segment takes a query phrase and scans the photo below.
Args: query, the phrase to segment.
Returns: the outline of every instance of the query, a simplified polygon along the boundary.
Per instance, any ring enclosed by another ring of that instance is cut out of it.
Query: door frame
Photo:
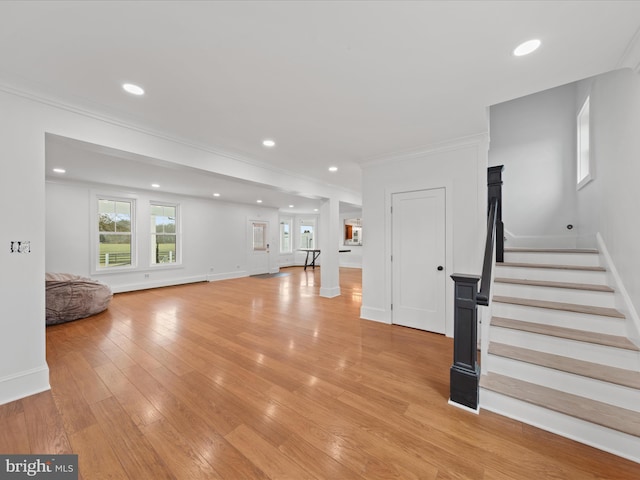
[[[271,223],[268,219],[257,219],[249,217],[247,220],[247,265],[248,275],[254,275],[264,273],[272,273],[271,260],[271,244],[272,240]],[[256,254],[253,248],[253,224],[258,223],[266,224],[265,242],[266,246],[263,253],[259,256],[265,256],[267,264],[267,272],[258,272],[253,268],[254,266],[253,259]]]
[[[447,278],[445,282],[445,303],[444,307],[445,317],[445,335],[453,338],[453,305],[454,283],[449,278],[453,273],[453,227],[452,202],[453,182],[437,180],[432,183],[425,181],[409,185],[396,186],[389,186],[385,188],[385,269],[385,307],[388,312],[388,323],[393,325],[393,313],[390,308],[393,296],[392,264],[391,260],[392,250],[392,218],[391,211],[393,196],[395,194],[443,188],[445,193],[445,274]]]
[[[446,189],[442,188],[429,189],[413,190],[407,192],[397,192],[392,194],[391,198],[392,206],[395,196],[399,195],[422,194],[430,195],[429,192],[434,193],[441,190],[441,196],[438,192],[438,197],[442,198],[443,231],[440,233],[444,236],[442,245],[444,256],[441,260],[446,260],[447,246],[446,215]],[[442,309],[442,314],[445,315],[443,322],[438,324],[439,329],[443,327],[443,331],[425,330],[434,333],[438,333],[442,334],[446,333],[446,305],[447,301],[446,294],[446,287],[447,283],[446,276],[444,278],[439,278],[435,281],[444,281],[438,289],[444,287],[445,297],[440,306]],[[392,303],[394,299],[394,294],[398,293],[394,287],[396,281],[394,274],[397,270],[399,259],[395,257],[392,261],[390,256],[391,298]],[[394,240],[399,241],[396,237],[397,233],[393,231],[394,219],[398,212],[390,211],[390,217],[392,226],[390,247],[392,254],[398,254],[398,250],[394,246]],[[405,323],[397,323],[393,320],[398,311],[397,304],[395,310],[391,308],[391,324],[421,329],[420,327],[409,325]],[[438,272],[437,276],[442,277],[442,273]],[[446,275],[447,271],[446,268],[444,274]],[[442,264],[439,260],[437,263]]]

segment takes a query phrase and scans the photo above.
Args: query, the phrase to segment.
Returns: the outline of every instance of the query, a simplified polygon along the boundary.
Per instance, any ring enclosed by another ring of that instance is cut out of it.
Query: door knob
[[[438,266],[437,269],[438,271],[442,271],[443,270],[443,266]]]

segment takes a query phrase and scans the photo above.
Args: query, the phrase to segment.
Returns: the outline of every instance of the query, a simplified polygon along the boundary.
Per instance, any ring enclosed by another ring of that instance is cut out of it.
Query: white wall
[[[505,164],[503,192],[503,218],[506,230],[516,235],[508,238],[507,246],[523,246],[600,247],[609,261],[610,283],[618,287],[616,305],[629,318],[629,335],[640,342],[640,321],[637,313],[640,308],[640,222],[638,212],[640,204],[640,190],[637,186],[640,173],[640,77],[633,70],[625,69],[611,72],[491,107],[491,146],[488,159],[491,165]],[[592,181],[577,190],[576,167],[576,117],[588,94],[590,98],[590,144]],[[568,233],[564,227],[568,223],[574,224],[574,230]]]
[[[3,206],[2,226],[0,230],[0,324],[0,404],[48,389],[48,369],[45,358],[45,321],[44,268],[45,248],[44,152],[45,138],[43,129],[33,128],[37,121],[37,109],[15,97],[0,92],[0,153],[2,168],[0,179],[0,201]],[[10,241],[30,241],[31,253],[10,253]]]
[[[575,155],[576,149],[576,84],[574,83],[492,106],[490,110],[491,137],[489,155],[490,166],[504,165],[503,180],[503,219],[507,241],[506,246],[542,246],[575,247],[580,230],[577,212]],[[574,225],[572,230],[567,230],[567,225]]]
[[[46,271],[72,273],[91,277],[106,283],[116,292],[206,280],[217,280],[249,275],[248,254],[250,247],[247,235],[248,219],[268,220],[270,225],[277,225],[277,209],[251,206],[149,191],[123,192],[107,186],[81,185],[74,183],[46,182]],[[130,271],[92,273],[91,211],[96,193],[116,196],[126,194],[135,199],[137,213],[135,222],[139,255],[136,268]],[[176,266],[151,265],[149,244],[150,222],[146,212],[151,201],[156,201],[179,204],[182,262]],[[277,232],[272,227],[268,243],[277,244]],[[275,264],[277,254],[275,249],[271,249],[271,265]]]
[[[0,321],[0,404],[48,389],[48,369],[45,358],[44,285],[45,261],[45,182],[44,176],[45,134],[49,133],[78,140],[230,176],[270,185],[288,191],[298,191],[305,195],[335,199],[352,204],[362,204],[359,195],[299,177],[221,155],[216,152],[127,125],[115,119],[106,117],[0,86],[0,156],[4,170],[0,178],[0,196],[5,212],[0,237],[0,303],[3,309]],[[31,241],[31,254],[9,254],[9,245],[12,240]],[[79,264],[74,264],[73,268],[82,268]]]
[[[446,207],[446,272],[448,276],[454,273],[481,275],[483,251],[486,233],[486,214],[487,144],[485,135],[479,135],[436,147],[432,150],[365,165],[363,172],[363,223],[366,229],[363,234],[364,243],[362,267],[363,271],[363,302],[361,310],[361,317],[391,324],[391,237],[390,218],[391,195],[401,192],[444,187]],[[446,286],[446,335],[453,336],[453,281],[448,278]]]
[[[620,305],[626,315],[635,317],[637,333],[637,314],[640,310],[640,190],[637,185],[640,180],[640,76],[629,69],[612,72],[595,77],[590,84],[591,151],[593,162],[593,180],[578,191],[578,212],[582,231],[593,234],[600,233],[625,289],[633,311]]]

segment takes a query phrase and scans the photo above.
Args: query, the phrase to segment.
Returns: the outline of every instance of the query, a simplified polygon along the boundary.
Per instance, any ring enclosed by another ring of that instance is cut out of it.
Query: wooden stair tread
[[[501,317],[492,317],[491,321],[491,325],[496,327],[509,328],[539,334],[551,336],[595,344],[635,351],[640,351],[640,348],[635,345],[627,337],[618,336],[556,326]]]
[[[568,265],[546,264],[533,263],[512,262],[497,262],[496,266],[512,267],[533,268],[541,268],[554,269],[569,270],[590,271],[594,271],[603,272],[607,270],[604,267],[598,266]]]
[[[494,373],[490,373],[481,377],[480,382],[480,387],[505,395],[598,425],[616,430],[633,436],[640,437],[640,413],[583,397]]]
[[[628,387],[640,390],[640,371],[635,371],[599,364],[562,356],[495,342],[490,342],[488,352],[490,354],[521,361],[598,380]]]
[[[606,292],[611,293],[615,291],[607,285],[589,284],[564,282],[560,282],[537,280],[521,279],[501,277],[496,277],[494,281],[498,283],[506,283],[535,286],[541,286],[559,288],[583,290]]]
[[[493,301],[495,302],[542,308],[573,312],[585,314],[596,315],[618,318],[626,318],[623,314],[617,310],[612,308],[587,305],[575,304],[560,302],[541,300],[504,296],[499,296],[493,295]]]
[[[600,252],[596,249],[582,248],[565,249],[553,248],[523,248],[511,247],[509,248],[504,248],[504,252],[521,253],[519,252],[528,253],[575,253],[579,254],[583,253],[592,254],[597,254]]]

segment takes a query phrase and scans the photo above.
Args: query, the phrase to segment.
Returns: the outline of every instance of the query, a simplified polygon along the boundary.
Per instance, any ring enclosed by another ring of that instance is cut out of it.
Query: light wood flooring
[[[95,317],[47,328],[47,351],[52,391],[0,406],[0,453],[78,453],[82,479],[355,479],[640,479],[640,465],[483,410],[478,416],[448,405],[449,369],[452,359],[452,340],[443,336],[359,319],[361,281],[359,269],[341,269],[342,296],[332,299],[318,297],[320,270],[286,269],[288,276],[264,279],[246,278],[117,294],[107,311]]]

